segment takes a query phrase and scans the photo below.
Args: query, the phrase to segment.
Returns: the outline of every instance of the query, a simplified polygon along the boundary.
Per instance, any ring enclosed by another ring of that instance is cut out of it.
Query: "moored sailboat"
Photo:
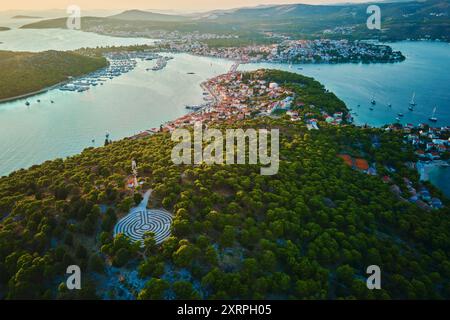
[[[434,107],[432,115],[429,119],[429,120],[433,122],[437,122],[438,120],[436,116],[435,117],[436,113],[437,107]]]
[[[411,108],[417,105],[415,99],[415,95],[416,95],[414,91],[413,94],[413,95],[411,100],[409,104],[410,105],[410,109]]]

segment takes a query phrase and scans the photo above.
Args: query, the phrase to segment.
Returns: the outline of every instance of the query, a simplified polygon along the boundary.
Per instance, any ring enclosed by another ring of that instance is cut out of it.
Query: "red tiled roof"
[[[356,160],[355,158],[355,165],[358,169],[363,170],[367,170],[369,169],[369,165],[367,161],[365,159],[361,159],[357,158]]]
[[[351,167],[353,166],[353,162],[352,158],[349,155],[341,154],[337,156],[342,159],[343,159],[345,163]]]

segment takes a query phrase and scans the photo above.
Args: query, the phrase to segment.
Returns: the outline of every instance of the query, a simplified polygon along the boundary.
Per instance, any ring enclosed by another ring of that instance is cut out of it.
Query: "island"
[[[7,31],[11,29],[7,27],[1,27],[0,25],[0,32],[3,31]]]
[[[77,77],[97,70],[106,67],[108,64],[107,60],[101,56],[88,56],[73,52],[46,51],[37,53],[25,52],[0,51],[0,70],[2,70],[2,76],[0,79],[0,102],[21,98],[44,91],[51,87],[66,81],[73,77]]]
[[[448,254],[450,239],[450,202],[433,186],[420,180],[417,171],[410,165],[417,160],[416,149],[404,138],[405,132],[394,126],[387,128],[358,127],[352,124],[351,114],[343,102],[316,80],[298,74],[264,69],[253,72],[238,72],[232,68],[229,73],[210,79],[202,85],[211,100],[208,107],[200,108],[180,118],[136,136],[113,142],[107,138],[104,147],[86,149],[80,154],[64,159],[56,159],[0,178],[0,297],[10,299],[307,299],[450,299],[450,258]],[[183,128],[191,132],[197,119],[221,133],[230,128],[246,130],[253,128],[279,129],[280,160],[278,174],[271,176],[260,175],[261,164],[229,165],[215,164],[175,165],[170,158],[175,144],[170,135],[174,129]],[[83,271],[83,286],[81,290],[69,290],[62,279],[68,265],[79,265]],[[383,285],[381,290],[366,290],[366,268],[372,265],[382,266]],[[138,214],[156,223],[150,225],[142,224]],[[416,199],[410,199],[411,192],[416,192]]]
[[[36,16],[20,15],[15,15],[17,16],[13,16],[12,19],[43,19],[43,17]]]

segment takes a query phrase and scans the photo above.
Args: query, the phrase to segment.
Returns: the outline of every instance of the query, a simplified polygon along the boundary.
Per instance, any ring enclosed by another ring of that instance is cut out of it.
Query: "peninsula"
[[[417,159],[414,148],[405,139],[403,131],[353,126],[346,105],[314,79],[291,73],[269,70],[244,73],[233,70],[226,74],[211,79],[204,85],[214,98],[209,108],[172,122],[152,133],[109,143],[104,147],[87,149],[82,153],[63,160],[58,159],[15,172],[0,179],[0,271],[0,297],[14,299],[271,299],[449,299],[450,264],[447,252],[450,235],[449,202],[434,186],[419,180],[419,175],[409,164]],[[260,165],[174,165],[171,159],[172,142],[170,131],[181,126],[189,130],[197,119],[223,132],[226,128],[277,128],[280,132],[280,170],[276,176],[260,176]],[[160,244],[153,233],[144,233],[143,244],[115,231],[125,227],[128,233],[139,229],[125,217],[150,210],[171,220],[170,236],[166,224],[159,224],[165,240]],[[54,290],[68,263],[82,266],[84,283],[82,290],[69,291],[63,282]],[[365,290],[366,265],[383,264],[383,286],[381,290]],[[415,189],[417,199],[408,199]],[[441,197],[442,203],[432,200]]]
[[[0,51],[0,70],[2,70],[2,75],[0,78],[0,101],[5,101],[23,97],[37,93],[47,88],[66,81],[72,77],[77,77],[94,71],[107,66],[108,64],[107,60],[100,56],[87,56],[72,52],[47,51],[38,53],[24,52]]]

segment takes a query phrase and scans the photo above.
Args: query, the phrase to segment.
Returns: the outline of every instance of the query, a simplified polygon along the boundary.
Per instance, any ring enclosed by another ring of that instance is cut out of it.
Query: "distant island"
[[[43,19],[43,17],[34,16],[20,15],[15,15],[17,16],[13,16],[12,19]]]
[[[2,75],[0,78],[0,102],[37,93],[46,88],[68,80],[69,77],[74,77],[86,74],[107,66],[107,61],[105,58],[96,56],[90,57],[73,52],[69,52],[47,51],[38,53],[24,52],[0,51],[0,70],[2,70]]]
[[[7,31],[11,29],[7,27],[0,27],[0,31]]]

